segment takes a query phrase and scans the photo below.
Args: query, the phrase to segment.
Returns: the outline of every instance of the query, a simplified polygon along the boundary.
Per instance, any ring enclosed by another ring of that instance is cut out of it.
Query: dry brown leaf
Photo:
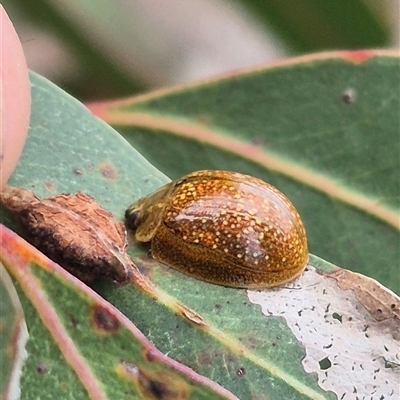
[[[88,283],[101,276],[107,277],[120,284],[128,282],[132,276],[138,272],[132,261],[126,252],[127,246],[127,235],[123,224],[115,221],[110,213],[104,209],[90,196],[81,192],[74,194],[62,194],[44,199],[40,199],[31,191],[23,188],[7,187],[0,195],[0,203],[12,213],[23,229],[27,240],[54,261],[58,263],[78,278]]]
[[[342,290],[347,290],[351,289],[355,294],[358,300],[377,321],[385,321],[393,319],[393,321],[399,328],[400,320],[400,301],[388,290],[373,279],[344,269],[339,269],[334,273],[330,274],[330,277],[335,279]]]

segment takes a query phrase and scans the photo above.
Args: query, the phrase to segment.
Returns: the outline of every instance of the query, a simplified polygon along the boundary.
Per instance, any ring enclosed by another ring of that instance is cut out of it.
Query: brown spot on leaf
[[[155,360],[155,356],[154,352],[150,349],[148,350],[147,350],[145,355],[146,359],[150,362],[153,362]]]
[[[113,164],[109,162],[104,162],[100,164],[99,169],[103,177],[109,180],[116,180],[118,176],[117,170]]]
[[[117,318],[105,308],[96,305],[92,309],[92,317],[94,328],[97,332],[102,333],[112,333],[116,332],[119,328],[120,324]]]
[[[189,387],[183,380],[178,378],[177,376],[166,371],[160,372],[151,371],[146,373],[139,370],[139,377],[138,381],[140,389],[145,398],[160,400],[183,400],[189,398]]]
[[[39,374],[44,374],[48,372],[48,368],[46,363],[42,362],[40,362],[36,364],[36,369]]]
[[[155,369],[147,370],[140,368],[136,365],[126,361],[122,360],[117,368],[118,371],[133,382],[139,391],[143,398],[151,400],[185,400],[189,398],[190,390],[190,386],[181,378],[177,375],[167,370],[160,371]]]
[[[359,301],[377,321],[382,321],[392,319],[399,321],[400,315],[400,300],[388,290],[374,280],[365,276],[349,271],[342,269],[340,269],[335,272],[327,275],[330,277],[335,279],[342,290],[352,290]]]

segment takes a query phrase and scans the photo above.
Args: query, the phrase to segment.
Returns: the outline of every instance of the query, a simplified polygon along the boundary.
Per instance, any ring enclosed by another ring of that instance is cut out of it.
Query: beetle
[[[135,239],[139,242],[150,242],[153,258],[192,277],[218,285],[241,288],[260,288],[276,286],[289,281],[300,275],[306,266],[309,258],[307,240],[304,225],[295,207],[278,189],[259,179],[235,172],[212,170],[204,170],[191,173],[162,187],[153,193],[138,200],[127,209],[125,215],[127,228],[134,232]]]

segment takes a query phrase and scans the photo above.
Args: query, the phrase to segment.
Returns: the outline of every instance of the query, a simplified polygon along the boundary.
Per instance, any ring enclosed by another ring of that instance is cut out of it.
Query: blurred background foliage
[[[189,0],[2,0],[3,5],[14,23],[23,45],[29,67],[51,80],[82,101],[126,96],[160,87],[181,83],[212,76],[236,69],[253,67],[295,55],[326,50],[377,48],[393,48],[399,45],[399,0],[337,0],[333,1],[315,0]]]

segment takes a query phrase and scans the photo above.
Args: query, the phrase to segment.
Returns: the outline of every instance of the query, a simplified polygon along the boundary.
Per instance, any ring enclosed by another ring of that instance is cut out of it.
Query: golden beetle
[[[279,190],[259,179],[235,172],[206,170],[191,173],[162,187],[154,193],[140,199],[126,210],[126,223],[128,228],[134,231],[136,240],[140,242],[151,242],[152,256],[157,260],[195,278],[219,285],[242,288],[259,288],[275,286],[291,280],[301,274],[308,262],[308,249],[305,229],[298,213],[290,201]]]

